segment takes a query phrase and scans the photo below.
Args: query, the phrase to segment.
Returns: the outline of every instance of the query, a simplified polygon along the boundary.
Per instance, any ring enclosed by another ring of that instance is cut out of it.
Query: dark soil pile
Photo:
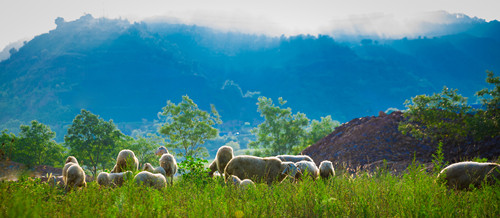
[[[407,136],[398,131],[398,124],[405,119],[400,111],[387,114],[380,112],[378,117],[365,117],[352,120],[336,128],[335,131],[313,145],[305,149],[302,153],[310,156],[318,164],[324,160],[330,160],[336,168],[345,169],[352,172],[360,170],[373,170],[382,165],[385,161],[388,167],[396,172],[400,172],[408,167],[414,158],[419,162],[431,167],[432,155],[435,151],[437,144]],[[443,145],[443,151],[445,154],[445,159],[450,163],[457,162],[463,160],[470,160],[475,157],[485,157],[489,159],[495,159],[499,157],[500,153],[500,136],[489,140],[478,142],[471,140],[462,145],[456,145],[447,144]]]

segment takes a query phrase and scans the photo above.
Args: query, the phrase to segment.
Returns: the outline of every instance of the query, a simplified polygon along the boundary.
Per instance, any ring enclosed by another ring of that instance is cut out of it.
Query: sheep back
[[[278,158],[274,157],[269,157],[263,158],[252,156],[243,155],[232,158],[227,165],[224,172],[226,180],[226,182],[230,175],[234,175],[241,179],[250,179],[257,182],[267,182],[269,185],[276,181],[280,182],[286,178],[286,174],[283,173],[289,165],[281,162]]]
[[[233,151],[232,147],[228,146],[223,146],[219,148],[216,155],[216,159],[215,159],[217,167],[217,171],[220,173],[223,173],[225,168],[227,164],[233,157]]]
[[[80,187],[86,187],[85,177],[85,173],[83,169],[78,165],[77,164],[73,164],[68,168],[67,173],[66,184],[65,182],[66,189],[68,189]]]
[[[137,171],[138,169],[139,163],[133,151],[126,149],[121,151],[120,151],[117,157],[116,163],[112,171],[110,172],[114,173],[118,173],[123,172],[129,170],[133,171]]]
[[[158,189],[165,187],[166,183],[166,178],[162,175],[158,173],[159,174],[154,174],[150,172],[146,171],[142,171],[135,176],[134,179],[137,185],[143,185],[151,187]]]
[[[314,163],[313,159],[311,158],[307,155],[278,155],[277,158],[284,162],[287,161],[293,162],[294,163],[305,160],[305,161],[309,161]]]
[[[438,179],[444,180],[446,185],[450,188],[453,188],[461,190],[466,189],[471,185],[479,187],[483,181],[487,182],[492,183],[498,179],[500,179],[500,165],[495,163],[489,163],[467,162],[458,162],[460,163],[455,163],[448,166],[441,171],[438,176]]]
[[[171,179],[171,184],[173,184],[173,177],[177,171],[177,166],[176,161],[173,155],[169,154],[163,154],[159,160],[161,166],[165,172],[166,177],[170,177]]]
[[[327,160],[325,160],[320,163],[319,168],[321,178],[326,179],[330,177],[331,176],[335,176],[335,173],[332,162]]]
[[[303,161],[296,162],[295,164],[299,170],[300,172],[299,174],[298,172],[296,178],[300,178],[302,175],[307,174],[314,180],[319,177],[319,170],[317,166],[316,166],[314,162],[308,161],[303,160]]]

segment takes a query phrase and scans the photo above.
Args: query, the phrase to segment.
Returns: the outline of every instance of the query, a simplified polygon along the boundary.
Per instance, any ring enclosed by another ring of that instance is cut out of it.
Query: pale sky
[[[0,0],[0,51],[8,44],[23,39],[29,39],[36,35],[48,32],[56,27],[54,20],[58,17],[62,17],[67,21],[72,21],[87,13],[95,17],[122,18],[132,21],[162,17],[167,17],[181,23],[204,25],[229,30],[237,30],[252,33],[262,33],[274,35],[289,34],[315,34],[327,32],[330,28],[349,28],[353,21],[364,22],[373,18],[377,18],[375,22],[369,22],[370,31],[383,32],[401,32],[401,28],[408,28],[407,23],[393,21],[419,17],[423,13],[443,10],[452,13],[463,13],[469,16],[481,18],[487,21],[500,20],[500,0],[307,0],[253,0],[249,1],[231,0],[85,0]]]

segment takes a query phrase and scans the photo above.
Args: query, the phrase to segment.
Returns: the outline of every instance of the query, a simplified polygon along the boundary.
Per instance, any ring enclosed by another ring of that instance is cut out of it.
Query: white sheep
[[[139,162],[135,155],[133,151],[126,149],[121,151],[120,151],[117,157],[116,163],[111,172],[114,173],[118,173],[123,172],[129,170],[133,171],[137,171],[138,170]]]
[[[154,167],[149,163],[145,163],[143,167],[143,171],[147,171],[153,173],[160,173],[166,177],[167,177],[166,174],[165,170],[160,166],[155,168],[156,167]]]
[[[467,162],[459,162],[450,165],[443,169],[438,175],[438,180],[444,180],[446,184],[449,188],[453,188],[461,190],[466,189],[471,185],[479,187],[483,181],[484,181],[490,184],[494,184],[496,180],[500,180],[500,165],[496,163],[489,163]]]
[[[213,177],[214,172],[217,171],[221,174],[223,173],[225,168],[227,164],[233,157],[234,156],[232,147],[228,146],[221,146],[218,150],[216,156],[216,157],[209,167],[209,175]]]
[[[125,172],[117,173],[112,173],[102,172],[98,174],[97,179],[97,183],[101,186],[107,186],[118,187],[123,185],[124,181],[129,180],[127,179],[132,178],[133,174],[130,170]]]
[[[335,170],[334,170],[332,162],[327,160],[325,160],[320,163],[319,168],[321,178],[326,179],[327,179],[330,177],[336,176],[335,175]]]
[[[160,164],[160,165],[165,171],[165,178],[170,177],[170,184],[173,185],[173,178],[175,174],[177,171],[177,166],[176,161],[173,155],[169,154],[163,154],[159,160]]]
[[[313,159],[311,158],[307,155],[277,155],[279,156],[275,156],[282,161],[289,161],[294,163],[305,160],[305,161],[309,161],[314,163]]]
[[[67,170],[65,185],[66,190],[68,190],[72,188],[76,189],[78,187],[86,187],[85,176],[86,178],[85,173],[83,169],[77,164],[72,164]]]
[[[293,178],[297,172],[297,167],[291,162],[283,162],[275,157],[268,157],[264,158],[252,156],[244,155],[240,155],[242,156],[237,156],[230,160],[225,169],[224,175],[227,182],[230,175],[234,175],[241,179],[251,179],[256,182],[267,182],[268,185],[271,185],[274,181],[281,182],[289,175]]]
[[[155,151],[155,155],[157,156],[161,156],[160,157],[164,154],[169,154],[168,149],[166,147],[162,146],[161,146]]]
[[[315,180],[319,177],[319,173],[320,173],[318,168],[315,164],[314,162],[302,160],[303,161],[296,162],[295,164],[297,167],[299,171],[296,175],[296,179],[299,179],[303,176],[301,175],[307,174],[314,180]]]
[[[73,156],[69,156],[69,158],[68,156],[65,162],[65,166],[63,167],[62,174],[63,183],[66,184],[67,172],[68,168],[72,165],[74,164],[78,165],[78,163],[77,159]]]
[[[135,176],[134,179],[137,185],[143,185],[151,187],[153,187],[159,190],[165,187],[166,183],[166,178],[161,174],[160,173],[154,174],[150,172],[146,171],[142,171]]]
[[[230,180],[231,184],[232,184],[239,188],[240,189],[245,190],[249,188],[254,188],[256,187],[254,182],[252,180],[248,179],[240,180],[237,176],[233,175],[231,175]]]

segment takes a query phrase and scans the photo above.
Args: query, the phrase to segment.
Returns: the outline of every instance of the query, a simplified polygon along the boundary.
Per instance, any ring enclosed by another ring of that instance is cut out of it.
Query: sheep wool
[[[216,156],[216,157],[209,167],[209,175],[213,177],[214,172],[217,171],[220,173],[223,173],[225,168],[227,164],[233,157],[234,156],[232,147],[228,146],[221,146],[218,150]]]
[[[114,167],[111,172],[114,173],[118,173],[123,172],[128,170],[133,171],[137,171],[138,169],[139,163],[133,151],[126,149],[121,151],[120,151],[117,157],[115,166]]]
[[[288,175],[294,177],[297,171],[297,167],[293,163],[289,162],[283,162],[275,157],[268,157],[264,158],[252,156],[244,155],[240,155],[242,156],[237,156],[230,160],[226,167],[224,173],[225,179],[227,182],[231,175],[234,175],[241,179],[250,179],[256,182],[265,182],[269,185],[276,181],[279,182],[283,181]]]
[[[73,156],[69,156],[69,158],[68,156],[65,162],[65,166],[63,167],[62,174],[63,183],[66,184],[67,172],[68,168],[73,165],[75,164],[78,165],[78,163],[77,159]]]
[[[318,168],[315,164],[314,162],[308,161],[303,160],[303,161],[296,162],[295,164],[299,170],[299,174],[298,172],[295,178],[300,179],[302,175],[307,174],[314,180],[318,178],[320,173]]]
[[[167,177],[166,174],[165,170],[160,166],[155,168],[149,163],[145,163],[143,167],[143,171],[147,171],[153,173],[159,173],[165,176],[166,177]]]
[[[275,156],[282,161],[289,161],[295,163],[301,161],[309,161],[314,163],[313,159],[311,158],[307,155],[277,155],[279,156]]]
[[[320,163],[319,168],[321,178],[326,179],[330,177],[336,176],[335,175],[335,173],[332,162],[327,160],[325,160]]]
[[[245,190],[249,188],[255,187],[255,183],[252,180],[248,179],[240,180],[237,176],[231,175],[229,181],[231,184],[239,188],[240,189]]]
[[[500,180],[500,165],[495,163],[489,163],[467,162],[459,162],[450,165],[443,169],[438,175],[438,180],[444,180],[447,186],[450,188],[458,189],[459,190],[468,189],[470,185],[477,187],[479,187],[483,181],[484,181],[490,184],[494,184],[496,180]]]
[[[68,168],[67,172],[67,176],[65,184],[65,186],[67,190],[71,189],[75,189],[79,187],[86,187],[85,177],[85,173],[83,169],[77,164],[73,164]]]
[[[137,185],[143,185],[155,188],[159,190],[165,187],[166,183],[166,178],[161,174],[154,174],[150,172],[146,171],[142,171],[135,176],[134,179]]]
[[[173,155],[169,154],[163,154],[159,160],[161,166],[165,172],[166,177],[164,178],[170,177],[170,184],[173,185],[173,178],[175,174],[177,171],[177,166],[176,161]]]
[[[117,173],[111,173],[103,172],[99,173],[98,177],[97,178],[97,183],[101,186],[110,186],[114,187],[118,186],[122,186],[124,182],[130,178],[132,178],[133,174],[130,170],[125,172]]]

